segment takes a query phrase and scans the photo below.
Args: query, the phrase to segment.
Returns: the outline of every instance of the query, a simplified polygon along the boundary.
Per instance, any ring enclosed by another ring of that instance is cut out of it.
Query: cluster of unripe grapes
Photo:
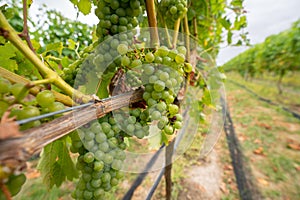
[[[55,97],[53,93],[49,90],[44,90],[40,92],[34,97],[33,95],[29,95],[29,89],[26,85],[19,83],[12,83],[4,78],[0,77],[0,118],[9,107],[11,110],[9,117],[15,116],[17,120],[20,120],[38,116],[45,113],[54,112],[65,108],[64,104],[55,101]],[[23,130],[33,127],[39,126],[43,122],[49,120],[49,117],[41,121],[37,120],[21,125],[20,129]]]
[[[131,30],[137,26],[139,22],[137,18],[143,11],[142,6],[144,3],[144,1],[138,0],[99,0],[95,12],[96,15],[100,21],[98,22],[96,33],[99,38],[103,38],[108,35],[113,35]]]
[[[163,17],[165,21],[168,25],[170,24],[169,28],[173,27],[175,21],[180,18],[183,18],[184,16],[187,12],[187,1],[185,0],[161,0],[158,6],[160,12],[163,13]]]
[[[12,83],[8,80],[0,76],[0,119],[2,119],[4,113],[9,112],[9,117],[15,117],[17,121],[29,118],[38,116],[45,113],[53,112],[64,109],[66,107],[61,103],[55,101],[55,97],[53,93],[49,90],[44,90],[38,93],[35,97],[29,94],[29,90],[28,86],[20,83]],[[11,169],[5,166],[0,166],[0,179],[7,187],[12,195],[16,195],[20,190],[26,179],[25,174],[14,174]],[[25,130],[34,127],[38,126],[42,123],[51,119],[49,117],[42,120],[37,120],[26,123],[20,126],[20,130]],[[0,192],[0,199],[5,199],[2,192]]]
[[[106,192],[110,191],[112,187],[116,186],[121,178],[123,177],[123,173],[120,170],[122,167],[123,162],[126,156],[124,150],[127,146],[123,141],[123,136],[125,133],[120,129],[112,115],[108,114],[106,116],[84,126],[72,134],[72,142],[71,151],[75,153],[77,152],[81,155],[78,158],[76,166],[82,173],[82,174],[77,184],[76,189],[72,195],[75,199],[105,199],[108,194]]]

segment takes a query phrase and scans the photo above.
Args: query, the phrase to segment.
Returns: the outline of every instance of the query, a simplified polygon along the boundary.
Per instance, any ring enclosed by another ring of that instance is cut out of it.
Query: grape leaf
[[[77,6],[78,2],[78,0],[70,0],[70,2],[76,6]]]
[[[77,5],[80,12],[81,12],[85,15],[89,14],[91,11],[91,4],[90,0],[79,0],[78,5]]]
[[[78,177],[77,171],[71,158],[69,154],[68,148],[67,148],[65,139],[60,139],[47,145],[43,150],[40,161],[38,165],[38,168],[41,172],[41,176],[42,174],[43,182],[49,187],[47,188],[51,188],[55,185],[59,187],[65,179],[71,180]]]
[[[58,42],[56,43],[48,44],[46,47],[46,51],[44,52],[43,53],[44,56],[47,52],[51,51],[55,51],[59,53],[60,56],[62,53],[62,51],[64,47],[63,48],[63,44],[62,42]]]
[[[0,60],[1,65],[0,67],[2,67],[10,71],[13,71],[18,69],[18,66],[15,60],[8,59],[4,57],[1,57]]]
[[[76,43],[74,40],[70,39],[68,39],[68,48],[72,50],[74,50],[75,49],[77,44]]]

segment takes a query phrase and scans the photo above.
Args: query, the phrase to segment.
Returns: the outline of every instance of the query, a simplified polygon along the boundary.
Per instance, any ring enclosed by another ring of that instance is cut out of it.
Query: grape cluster
[[[116,116],[116,121],[121,124],[125,124],[122,127],[129,136],[135,136],[138,138],[142,138],[148,134],[148,129],[143,130],[143,125],[149,124],[153,121],[157,121],[157,127],[161,130],[162,138],[166,135],[172,135],[176,129],[180,129],[182,125],[182,117],[179,113],[179,106],[174,103],[177,95],[184,82],[184,74],[192,71],[192,67],[191,64],[185,62],[186,47],[180,46],[176,49],[170,50],[164,46],[159,47],[157,50],[145,49],[140,50],[136,49],[130,51],[126,45],[120,44],[117,48],[118,52],[122,55],[121,60],[121,65],[127,72],[125,75],[126,84],[131,88],[142,87],[144,88],[143,98],[146,104],[144,108],[135,108],[121,117]]]
[[[139,22],[137,18],[143,11],[142,6],[144,3],[144,1],[138,0],[99,0],[95,12],[96,15],[100,21],[98,23],[96,32],[98,37],[101,39],[108,35],[113,35],[130,30],[137,26]]]
[[[107,191],[109,191],[118,184],[119,180],[123,177],[123,173],[120,170],[126,156],[124,150],[127,146],[123,141],[124,132],[120,129],[112,115],[109,114],[104,117],[78,130],[72,136],[72,144],[71,148],[72,152],[79,152],[80,156],[78,158],[76,167],[82,172],[82,174],[77,184],[76,189],[72,195],[75,199],[106,199]]]
[[[7,79],[0,77],[0,118],[8,108],[11,107],[10,117],[16,116],[16,119],[19,120],[25,119],[33,117],[38,116],[45,113],[53,112],[64,109],[66,107],[61,103],[55,101],[55,97],[53,93],[49,90],[45,90],[38,93],[36,97],[29,96],[29,88],[27,88],[25,84],[17,83],[12,84]],[[33,127],[39,126],[43,121],[38,120],[21,125],[20,129],[23,130]],[[45,121],[50,119],[44,119]]]
[[[161,0],[161,2],[159,4],[158,8],[161,13],[164,13],[163,18],[164,18],[166,23],[171,25],[169,27],[171,28],[176,20],[180,18],[183,18],[184,16],[187,12],[187,1],[185,0]]]

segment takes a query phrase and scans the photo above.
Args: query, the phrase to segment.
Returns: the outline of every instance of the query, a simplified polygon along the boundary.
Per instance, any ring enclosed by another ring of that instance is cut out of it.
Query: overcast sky
[[[266,37],[272,34],[275,34],[289,28],[293,22],[300,18],[300,0],[245,0],[244,4],[247,11],[248,25],[247,29],[249,33],[250,42],[253,44],[263,42]],[[58,10],[66,16],[73,19],[77,12],[76,11],[68,0],[37,0],[39,1],[34,1],[33,6],[30,10],[33,12],[38,6],[44,3],[50,7]],[[221,49],[220,53],[217,59],[217,64],[220,65],[224,63],[232,58],[236,55],[248,48],[246,47],[226,47]],[[92,13],[88,16],[83,16],[81,13],[78,20],[82,21],[91,25],[97,23],[98,19]]]

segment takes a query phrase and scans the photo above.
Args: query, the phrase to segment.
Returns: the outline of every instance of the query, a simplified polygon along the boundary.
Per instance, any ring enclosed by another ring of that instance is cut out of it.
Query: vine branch
[[[189,63],[190,59],[190,35],[188,22],[187,13],[184,18],[183,24],[184,28],[185,36],[185,43],[187,51],[186,54],[186,58]]]
[[[13,83],[19,83],[32,86],[31,88],[30,86],[29,92],[34,95],[37,95],[41,90],[43,88],[37,85],[36,86],[36,82],[32,82],[29,80],[12,72],[0,67],[0,75],[4,78],[8,80]],[[55,91],[56,90],[52,90],[53,93],[55,97],[56,101],[58,101],[62,103],[67,106],[71,106],[75,105],[75,103],[70,97]]]
[[[21,34],[20,34],[22,38],[24,38],[26,41],[30,49],[34,52],[35,52],[34,48],[31,42],[28,29],[28,25],[27,21],[28,21],[27,19],[28,13],[27,0],[23,0],[23,30]]]

